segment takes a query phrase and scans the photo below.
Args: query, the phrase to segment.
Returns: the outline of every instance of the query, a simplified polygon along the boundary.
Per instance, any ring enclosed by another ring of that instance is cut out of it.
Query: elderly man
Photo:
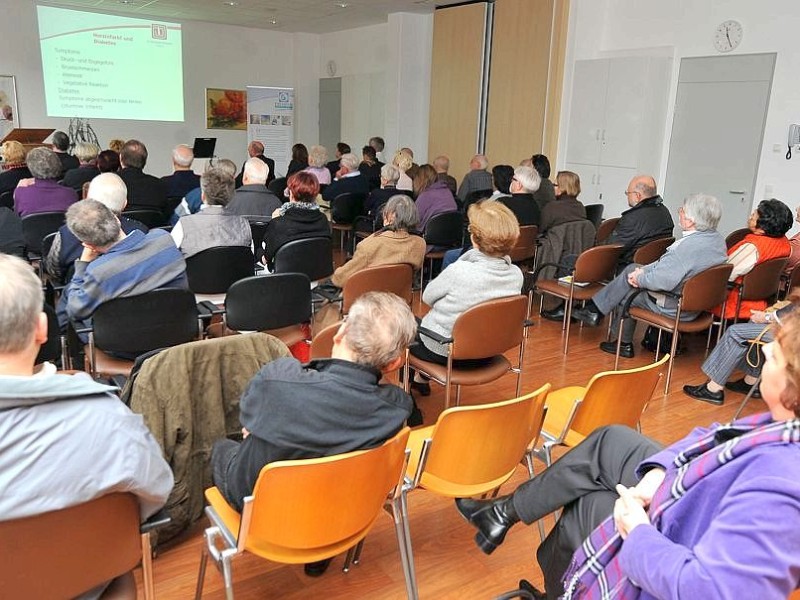
[[[267,177],[265,184],[268,185],[271,181],[275,179],[275,164],[274,160],[265,156],[264,153],[265,148],[262,142],[256,141],[251,141],[248,145],[247,149],[249,158],[255,158],[262,161],[268,166]],[[243,165],[240,173],[235,177],[235,185],[237,189],[244,184],[243,180],[246,161]]]
[[[342,156],[351,152],[351,147],[346,143],[340,142],[336,144],[335,160],[330,161],[325,165],[328,169],[331,176],[331,181],[335,178],[340,168],[340,160]]]
[[[31,150],[27,156],[27,165],[34,179],[32,183],[28,184],[21,182],[14,192],[14,209],[22,217],[32,214],[46,212],[63,212],[79,198],[73,189],[62,186],[57,183],[62,171],[62,165],[55,153],[49,149],[42,146]]]
[[[437,181],[444,181],[455,197],[457,190],[457,183],[454,177],[448,174],[450,163],[449,157],[445,155],[440,155],[435,158],[432,164],[437,174]]]
[[[193,149],[186,144],[180,144],[173,149],[172,153],[173,173],[167,176],[164,176],[160,179],[167,185],[167,196],[170,198],[182,198],[190,191],[200,186],[200,177],[192,171],[192,165],[194,158]]]
[[[470,170],[464,177],[458,189],[457,195],[463,204],[473,192],[488,190],[491,194],[492,186],[492,180],[491,175],[487,170],[489,162],[484,154],[477,154],[470,160]]]
[[[674,318],[678,300],[661,292],[679,293],[689,278],[711,267],[725,263],[727,258],[724,238],[716,231],[721,215],[721,203],[713,196],[701,194],[687,196],[679,212],[679,222],[684,236],[671,245],[658,261],[643,267],[635,264],[628,265],[618,276],[593,297],[585,307],[574,309],[571,315],[589,325],[596,326],[602,318],[616,308],[618,312],[630,294],[639,289],[648,291],[635,296],[631,306],[639,307]],[[632,340],[636,324],[634,319],[626,319],[623,327],[620,356],[631,359],[634,355]],[[616,341],[608,341],[600,343],[600,350],[616,355]],[[616,340],[621,314],[612,321],[612,340]],[[696,318],[697,313],[681,312],[681,319],[688,321]]]
[[[233,198],[227,206],[227,213],[242,216],[254,216],[270,218],[273,212],[282,205],[283,201],[266,187],[270,172],[268,164],[258,158],[250,158],[245,163],[243,169],[243,185],[236,190]]]
[[[132,413],[114,394],[115,388],[96,383],[85,372],[73,375],[57,374],[53,366],[47,364],[34,376],[34,364],[40,345],[47,340],[47,316],[42,312],[43,298],[41,282],[27,263],[18,258],[0,255],[0,365],[0,434],[3,444],[0,460],[4,491],[0,496],[0,520],[16,519],[59,510],[86,502],[112,492],[129,492],[138,497],[141,519],[146,519],[164,505],[173,486],[173,477],[160,449],[140,416]],[[81,597],[98,597],[107,584]]]
[[[241,400],[240,419],[243,426],[244,441],[240,443],[225,439],[215,443],[211,458],[214,483],[229,503],[238,510],[242,510],[243,498],[251,494],[262,467],[274,461],[328,456],[377,446],[397,433],[404,425],[414,407],[412,398],[397,386],[379,383],[382,375],[398,368],[404,360],[405,349],[415,337],[416,323],[408,305],[397,296],[383,292],[370,292],[360,297],[351,308],[347,319],[335,335],[331,359],[314,360],[304,366],[294,358],[281,358],[265,365],[250,382]],[[320,575],[326,565],[307,565],[307,574]]]
[[[126,184],[128,195],[128,210],[154,210],[160,212],[163,220],[163,224],[167,224],[180,199],[169,199],[167,193],[167,185],[158,178],[143,172],[148,156],[147,147],[141,142],[132,138],[125,143],[120,154],[121,169],[118,174]]]
[[[520,226],[538,225],[540,221],[540,205],[535,201],[534,194],[539,188],[541,183],[541,176],[534,168],[526,166],[519,166],[514,169],[514,174],[509,189],[512,195],[499,197],[498,201],[506,205],[516,216]]]
[[[651,176],[643,175],[632,178],[625,192],[628,204],[631,208],[623,212],[619,221],[610,236],[603,243],[608,244],[622,244],[624,248],[619,260],[620,264],[630,264],[636,249],[653,240],[666,237],[671,237],[674,226],[673,220],[668,209],[664,206],[662,198],[658,195],[655,181]]]
[[[62,167],[61,175],[72,169],[79,167],[79,159],[69,154],[70,139],[67,134],[62,131],[57,131],[53,134],[51,147],[59,160]]]
[[[360,161],[356,155],[351,153],[341,155],[339,162],[340,167],[336,174],[336,179],[329,185],[325,189],[322,193],[322,197],[326,202],[331,203],[336,196],[345,193],[351,193],[362,194],[365,198],[369,192],[369,188],[367,179],[359,170]]]
[[[60,185],[72,188],[80,198],[82,190],[84,184],[91,181],[95,177],[101,173],[96,164],[96,160],[100,150],[96,144],[85,142],[80,142],[75,145],[74,154],[79,161],[79,167],[66,171]]]

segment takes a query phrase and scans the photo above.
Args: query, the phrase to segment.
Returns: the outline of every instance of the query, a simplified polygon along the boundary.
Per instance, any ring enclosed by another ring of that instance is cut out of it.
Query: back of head
[[[519,236],[519,224],[513,212],[502,203],[493,201],[483,201],[471,205],[468,211],[469,229],[476,246],[481,252],[490,256],[498,257],[507,255],[515,245]]]
[[[123,166],[141,169],[145,167],[147,161],[148,155],[147,149],[143,143],[132,138],[125,143],[120,154],[120,159]]]
[[[175,166],[184,168],[188,168],[192,165],[194,158],[193,149],[187,145],[184,144],[180,144],[173,149],[172,154],[172,161]]]
[[[561,171],[557,173],[556,180],[560,193],[569,195],[577,198],[581,191],[580,180],[579,175],[571,171]]]
[[[489,164],[488,160],[486,156],[482,154],[476,154],[472,159],[470,164],[473,169],[483,170],[487,169]]]
[[[757,208],[757,227],[761,228],[766,236],[776,238],[783,237],[791,228],[793,224],[793,217],[791,209],[785,204],[779,200],[774,199],[764,200],[760,202]]]
[[[403,194],[397,194],[390,197],[383,207],[382,213],[385,223],[389,215],[393,215],[393,219],[391,223],[388,227],[392,230],[397,231],[407,231],[415,229],[419,223],[419,214],[415,202],[410,198]]]
[[[428,164],[423,164],[414,175],[413,182],[413,189],[416,194],[420,194],[428,188],[435,182],[437,181],[437,174],[434,168]]]
[[[354,355],[355,363],[381,370],[403,355],[405,350],[415,337],[416,331],[416,322],[408,305],[396,295],[385,292],[368,292],[357,299],[350,309],[345,327],[344,342]]]
[[[713,231],[717,228],[722,212],[721,204],[716,197],[706,194],[693,194],[688,196],[684,201],[683,206],[684,216],[694,221],[694,226],[697,231]]]
[[[402,172],[406,171],[412,166],[413,162],[413,157],[404,150],[398,150],[395,154],[392,163],[395,166]]]
[[[375,149],[371,146],[367,145],[362,148],[362,155],[367,162],[375,163],[377,159],[377,154]]]
[[[73,154],[82,163],[88,163],[94,161],[98,156],[100,149],[96,144],[85,142],[80,142],[75,145],[75,148]]]
[[[212,206],[227,206],[233,196],[235,189],[235,182],[233,176],[218,168],[212,168],[204,172],[201,177],[200,184],[202,192],[202,196],[205,203]],[[260,159],[250,159],[260,161]]]
[[[381,178],[390,184],[395,185],[399,178],[400,174],[399,169],[393,165],[388,163],[383,165],[381,169]]]
[[[376,152],[382,152],[385,147],[385,143],[382,137],[375,136],[375,137],[370,138],[368,144],[374,148]]]
[[[66,212],[66,224],[70,231],[83,243],[100,248],[105,248],[115,243],[119,238],[121,230],[119,221],[112,211],[102,203],[96,200],[86,199],[72,204]]]
[[[125,142],[124,140],[115,138],[110,140],[108,144],[108,149],[113,151],[119,155],[119,154],[124,146]]]
[[[9,164],[18,164],[24,162],[26,157],[26,151],[24,146],[18,141],[5,141],[0,148],[0,153],[2,156],[4,161]]]
[[[105,150],[99,153],[97,159],[97,166],[101,173],[111,172],[113,173],[118,171],[120,167],[120,162],[119,155],[116,151],[108,149],[110,150]]]
[[[541,184],[541,177],[537,171],[532,167],[523,166],[519,166],[514,169],[514,179],[516,179],[522,187],[526,193],[532,193],[537,191]]]
[[[237,169],[237,165],[233,161],[229,159],[224,158],[222,159],[217,159],[212,166],[210,162],[205,169],[207,171],[211,169],[218,169],[228,174],[232,177],[236,176]],[[260,159],[256,159],[258,160],[263,163]]]
[[[37,147],[29,151],[26,160],[29,169],[34,178],[44,180],[48,179],[52,180],[57,179],[62,175],[62,164],[58,157],[51,149],[44,147]]]
[[[634,179],[632,191],[638,192],[641,196],[641,200],[644,200],[653,197],[657,195],[657,187],[654,178],[648,175],[641,175]]]
[[[315,202],[316,197],[319,193],[319,183],[317,177],[310,173],[304,171],[300,171],[289,177],[287,181],[287,188],[295,202],[302,202],[311,203]]]
[[[56,131],[53,135],[52,140],[52,144],[55,149],[62,152],[66,152],[69,148],[70,140],[67,134],[62,131]]]
[[[434,168],[441,172],[447,173],[450,165],[450,161],[448,157],[444,155],[440,155],[434,159],[433,164]]]
[[[308,152],[307,148],[304,144],[300,143],[295,143],[292,148],[292,159],[299,162],[308,164]]]
[[[40,281],[29,264],[20,258],[0,253],[0,279],[3,283],[0,287],[0,354],[10,354],[22,352],[32,343],[43,304],[43,294]]]
[[[506,194],[511,193],[509,189],[514,175],[514,168],[509,165],[497,165],[492,168],[492,177],[495,188],[502,193]]]
[[[87,198],[101,202],[107,207],[116,215],[120,215],[127,203],[127,188],[125,183],[117,174],[108,172],[95,176],[90,183]]]
[[[338,143],[337,144],[337,150],[340,155],[343,155],[351,152],[351,148],[348,143],[340,142]]]
[[[400,150],[403,152],[407,154],[411,157],[413,163],[414,154],[413,150],[411,148],[407,147],[404,147]]]
[[[542,179],[549,178],[551,173],[551,168],[549,160],[546,155],[540,154],[536,154],[531,157],[531,164],[538,173]]]
[[[248,145],[248,152],[249,156],[254,157],[261,155],[263,155],[264,151],[264,146],[262,142],[256,141],[251,141]]]
[[[346,167],[350,172],[358,170],[359,165],[360,161],[356,155],[352,153],[347,153],[342,155],[339,162],[341,167]]]
[[[311,167],[321,168],[324,167],[328,159],[327,149],[323,146],[319,145],[313,145],[309,151],[308,162]]]
[[[255,157],[252,157],[245,162],[244,171],[244,179],[246,179],[249,184],[266,184],[269,173],[269,168],[267,164],[259,158]]]

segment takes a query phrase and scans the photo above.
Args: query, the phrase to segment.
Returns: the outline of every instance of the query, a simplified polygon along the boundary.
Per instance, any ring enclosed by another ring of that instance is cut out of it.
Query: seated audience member
[[[431,218],[441,213],[458,210],[455,200],[446,183],[438,180],[435,170],[431,165],[425,164],[419,168],[413,182],[413,186],[416,197],[416,204],[419,215],[419,230],[424,232]]]
[[[376,447],[393,436],[403,427],[413,408],[413,399],[396,385],[378,383],[382,374],[394,371],[403,363],[405,350],[414,337],[416,323],[408,306],[397,296],[383,292],[370,292],[360,297],[351,307],[347,321],[342,324],[334,338],[332,358],[312,361],[305,365],[293,358],[280,358],[265,365],[250,382],[241,399],[240,414],[244,440],[240,443],[225,438],[214,443],[211,458],[213,481],[227,501],[238,511],[243,510],[243,498],[252,494],[261,469],[267,464],[282,460],[316,458]],[[308,564],[305,573],[319,576],[331,561]]]
[[[74,275],[62,294],[58,312],[60,326],[64,329],[70,320],[83,324],[87,324],[95,310],[103,303],[116,298],[138,295],[160,288],[187,288],[186,267],[184,259],[168,233],[161,229],[154,229],[145,234],[139,229],[125,235],[115,214],[102,203],[95,200],[88,199],[77,202],[66,213],[67,227],[83,245],[81,256],[75,263]]]
[[[541,179],[537,171],[531,167],[519,166],[514,169],[514,175],[509,188],[512,195],[501,197],[497,200],[508,207],[515,214],[520,226],[539,225],[540,221],[540,211],[539,206],[534,199],[533,194],[539,187]]]
[[[508,254],[515,245],[519,235],[519,227],[513,213],[499,202],[481,202],[472,205],[469,210],[469,232],[473,247],[431,281],[423,292],[423,301],[432,308],[422,319],[421,326],[446,337],[450,337],[456,319],[468,309],[482,302],[520,294],[524,276],[519,268],[512,264]],[[420,334],[420,342],[410,348],[411,354],[423,360],[447,364],[447,351],[446,347]],[[427,396],[430,392],[429,385],[417,374],[411,386]]]
[[[274,211],[271,221],[267,225],[264,237],[264,252],[269,268],[273,270],[275,255],[279,248],[288,242],[311,237],[331,237],[331,231],[328,219],[321,211],[316,199],[319,189],[319,184],[316,178],[310,173],[300,172],[287,179],[287,188],[290,200]]]
[[[236,190],[234,195],[227,207],[227,212],[234,215],[247,216],[271,217],[272,213],[281,206],[282,202],[277,196],[266,187],[266,183],[269,173],[269,165],[257,158],[250,158],[245,163],[243,171],[243,185]]]
[[[326,165],[328,155],[325,147],[320,145],[314,145],[309,149],[308,160],[309,166],[303,170],[314,175],[317,179],[320,185],[327,185],[331,183],[331,174]]]
[[[100,173],[96,163],[100,149],[97,145],[85,142],[80,142],[76,144],[74,151],[75,156],[79,161],[79,166],[64,173],[61,185],[72,188],[80,196],[82,192],[83,184],[89,182]]]
[[[305,145],[301,143],[295,143],[292,148],[292,157],[287,168],[287,177],[288,177],[309,167],[309,156],[308,151]]]
[[[266,183],[267,186],[271,181],[275,179],[275,163],[273,159],[269,158],[264,155],[264,146],[262,142],[257,141],[253,141],[248,144],[248,154],[249,158],[257,158],[267,164],[268,168],[268,177]],[[237,188],[242,186],[243,184],[244,163],[241,172],[235,177],[235,184]],[[214,166],[219,168],[219,161]]]
[[[176,209],[174,214],[176,223],[178,217],[189,214],[194,214],[198,212],[203,205],[201,200],[202,192],[199,186],[188,192]],[[205,171],[213,168],[218,169],[233,177],[236,173],[236,165],[232,160],[223,158],[224,159],[217,159],[212,167],[210,161],[206,166]],[[267,181],[271,180],[268,173]],[[269,167],[269,162],[263,161]],[[240,183],[237,187],[241,187]]]
[[[12,255],[20,257],[24,257],[25,243],[22,227],[22,222],[19,216],[9,208],[5,207],[0,207],[0,253]]]
[[[757,265],[769,259],[789,257],[791,250],[791,245],[785,235],[792,226],[792,214],[788,206],[776,199],[760,201],[756,210],[752,212],[748,220],[749,233],[739,242],[729,249],[727,262],[734,266],[729,280],[740,285],[743,277]],[[754,310],[763,311],[767,305],[766,300],[743,300],[737,316],[736,312],[739,289],[735,288],[729,291],[725,305],[724,316],[720,305],[713,313],[718,317],[722,315],[725,319],[747,319]]]
[[[32,214],[47,212],[63,212],[78,199],[76,192],[71,188],[59,185],[57,181],[61,175],[62,165],[55,153],[50,149],[43,147],[37,147],[28,152],[27,159],[27,165],[34,178],[32,185],[18,186],[14,192],[14,209],[22,217]]]
[[[575,308],[572,313],[575,318],[591,326],[596,326],[603,316],[616,309],[618,313],[630,294],[639,289],[648,291],[635,296],[631,305],[674,318],[678,300],[661,292],[680,293],[686,281],[693,276],[716,265],[724,264],[726,258],[724,238],[716,231],[721,215],[721,204],[715,197],[703,194],[695,194],[687,197],[679,211],[679,222],[684,236],[672,244],[658,261],[645,266],[630,264],[582,308]],[[632,340],[636,324],[635,319],[627,318],[623,324],[620,356],[631,359],[634,355]],[[617,314],[611,321],[611,341],[601,342],[600,350],[616,355],[618,329],[621,315]],[[697,317],[697,312],[681,312],[681,320],[690,321]]]
[[[158,178],[143,172],[148,156],[147,148],[142,142],[134,139],[126,141],[120,154],[121,169],[118,173],[125,183],[128,191],[128,210],[155,210],[162,214],[164,225],[168,222],[179,201],[168,198],[167,191],[167,184]]]
[[[400,151],[409,156],[412,162],[410,167],[406,170],[406,174],[413,180],[420,166],[414,161],[414,153],[412,149],[408,147],[403,147]]]
[[[488,199],[491,200],[496,200],[502,197],[511,195],[510,188],[514,175],[514,168],[509,165],[496,165],[491,169],[492,177],[493,192]]]
[[[553,183],[549,179],[551,172],[551,168],[549,160],[546,155],[536,154],[531,157],[531,164],[540,176],[541,180],[539,188],[533,194],[534,199],[541,213],[546,204],[556,199],[556,194]]]
[[[114,138],[109,141],[108,145],[108,149],[114,152],[118,155],[120,154],[125,143],[125,140]]]
[[[602,243],[607,244],[622,244],[624,248],[619,260],[620,264],[628,264],[632,261],[633,255],[638,248],[653,240],[673,236],[674,223],[669,211],[658,194],[655,181],[651,176],[641,175],[633,178],[629,183],[625,193],[630,208],[622,213],[619,221],[609,237]]]
[[[399,264],[408,264],[415,270],[422,269],[426,249],[424,238],[412,232],[416,229],[419,219],[417,207],[412,199],[399,193],[391,197],[383,206],[383,228],[361,241],[356,247],[352,259],[336,269],[331,279],[335,286],[342,288],[350,277],[357,272],[370,267]]]
[[[385,147],[385,140],[381,137],[376,136],[369,139],[368,144],[374,148],[376,153],[376,158],[382,167],[385,162],[383,155],[383,151]]]
[[[116,173],[120,170],[120,161],[119,154],[112,150],[103,150],[98,155],[96,163],[100,173],[105,173],[109,172]]]
[[[477,529],[476,542],[487,553],[503,542],[509,528],[519,521],[530,524],[562,507],[562,515],[536,553],[545,578],[547,597],[584,598],[787,598],[800,582],[800,538],[786,529],[800,518],[800,438],[797,433],[800,410],[800,315],[796,312],[786,318],[774,341],[765,347],[762,395],[768,411],[727,424],[696,428],[687,437],[666,448],[632,430],[618,425],[598,429],[539,475],[519,486],[512,495],[490,500],[456,499],[457,510]],[[546,597],[536,590],[534,597]]]
[[[793,236],[789,240],[791,248],[791,253],[783,274],[789,275],[800,263],[800,231]],[[796,210],[795,221],[800,223],[800,205]]]
[[[491,174],[486,170],[488,167],[488,161],[485,155],[477,154],[470,160],[470,170],[464,177],[458,189],[457,194],[462,203],[465,203],[471,194],[478,191],[492,189],[492,181]]]
[[[753,340],[758,340],[762,343],[771,342],[774,338],[774,324],[780,325],[788,314],[795,311],[800,301],[800,289],[790,296],[791,303],[786,305],[780,304],[767,311],[753,310],[749,322],[735,324],[728,327],[712,352],[704,362],[701,369],[709,378],[705,383],[698,385],[684,385],[682,391],[693,398],[717,405],[724,404],[724,389],[746,394],[757,381],[763,362],[763,356],[759,349],[761,344],[752,344]],[[743,370],[746,374],[741,380],[729,381],[735,369]],[[761,398],[760,388],[756,388],[751,396]]]
[[[181,217],[170,233],[185,259],[207,249],[222,246],[245,247],[252,247],[252,235],[250,225],[244,217],[228,213],[225,209],[233,196],[235,188],[234,177],[219,169],[211,168],[203,173],[200,184],[203,206],[199,212]]]
[[[444,181],[447,185],[453,195],[457,196],[457,182],[454,177],[448,174],[450,163],[449,156],[441,155],[434,159],[433,163],[432,163],[437,173],[437,180]]]
[[[113,173],[101,173],[92,180],[89,185],[88,198],[101,202],[118,218],[122,230],[126,235],[137,229],[147,234],[148,228],[139,222],[120,215],[127,205],[127,191],[124,183],[119,176]],[[49,276],[56,282],[62,284],[66,283],[70,277],[70,271],[75,261],[79,259],[84,249],[82,244],[65,224],[58,231],[55,236],[49,253],[45,258],[45,269]]]
[[[367,179],[363,176],[359,170],[359,161],[357,155],[350,153],[346,153],[340,159],[340,167],[336,175],[336,179],[329,185],[325,189],[322,193],[322,197],[327,203],[331,203],[336,196],[345,193],[351,193],[362,194],[365,199],[369,191]]]
[[[367,215],[371,217],[377,222],[382,213],[381,213],[383,205],[393,196],[403,192],[397,190],[396,185],[400,175],[399,170],[394,166],[390,164],[385,164],[381,169],[381,187],[371,191],[364,204],[364,209]],[[412,192],[408,192],[404,195],[410,196]]]
[[[540,216],[539,233],[546,233],[550,228],[564,223],[586,219],[586,211],[584,205],[577,199],[581,191],[579,175],[570,171],[559,171],[556,177],[555,189],[556,195],[554,200],[545,204]]]
[[[380,186],[380,172],[382,164],[377,161],[375,149],[368,145],[362,148],[362,160],[358,167],[360,172],[367,180],[370,191]]]
[[[167,196],[170,198],[183,198],[186,194],[200,185],[200,176],[193,172],[192,167],[194,156],[193,149],[189,146],[184,144],[180,144],[173,149],[172,154],[173,174],[160,178],[167,185]]]
[[[2,172],[0,172],[0,194],[7,192],[13,192],[21,180],[33,177],[25,162],[26,156],[26,151],[24,146],[18,141],[5,141],[0,148],[0,155],[3,159],[2,168]]]
[[[327,163],[326,167],[329,171],[332,182],[340,168],[340,160],[343,155],[351,153],[351,149],[349,145],[343,142],[339,142],[336,146],[335,159]]]
[[[128,492],[137,496],[141,520],[147,519],[164,505],[173,486],[172,473],[158,445],[140,416],[133,413],[115,396],[116,388],[97,383],[84,373],[71,375],[56,373],[54,366],[46,363],[38,373],[34,373],[34,363],[40,347],[48,338],[47,316],[42,312],[43,296],[40,281],[28,264],[18,258],[0,255],[0,366],[0,434],[3,440],[0,464],[5,491],[0,496],[0,520],[12,520],[55,511],[81,504],[113,492]],[[79,597],[97,598],[109,586],[109,582]],[[131,573],[123,577],[133,586]]]
[[[62,131],[56,131],[52,137],[51,148],[56,155],[62,167],[60,175],[55,179],[59,179],[69,170],[79,167],[79,159],[69,154],[70,140],[67,134]]]
[[[408,173],[411,169],[413,165],[413,156],[409,153],[403,150],[398,150],[394,155],[392,163],[398,170],[400,175],[399,176],[396,188],[402,191],[413,191],[413,183],[412,178]]]

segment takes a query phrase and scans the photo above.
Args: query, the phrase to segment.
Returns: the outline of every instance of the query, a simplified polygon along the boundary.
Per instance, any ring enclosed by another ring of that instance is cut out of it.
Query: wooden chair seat
[[[502,355],[497,355],[492,357],[488,363],[479,367],[471,368],[466,368],[453,366],[450,379],[451,383],[458,385],[478,385],[491,382],[499,378],[509,371],[512,366],[511,362]],[[435,363],[425,362],[425,371],[433,378],[442,382],[446,381],[447,375],[447,369],[446,365],[439,365]]]
[[[674,317],[660,314],[649,311],[647,309],[632,307],[629,314],[635,319],[657,327],[670,330],[674,328],[675,321]],[[693,333],[706,331],[711,325],[713,321],[713,316],[709,313],[703,313],[695,319],[690,321],[679,321],[678,328],[678,332]]]
[[[557,280],[542,280],[536,284],[540,292],[542,292],[567,300],[570,296],[570,285],[561,283]],[[583,286],[574,286],[572,299],[581,301],[590,299],[605,286],[601,283],[590,283],[589,285]]]

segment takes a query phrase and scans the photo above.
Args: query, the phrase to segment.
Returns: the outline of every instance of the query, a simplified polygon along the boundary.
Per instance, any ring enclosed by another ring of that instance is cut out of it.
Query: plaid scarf
[[[749,417],[718,427],[679,454],[673,461],[674,469],[669,469],[664,481],[653,497],[648,513],[651,523],[660,530],[663,514],[684,496],[688,490],[712,472],[752,449],[769,444],[781,444],[800,443],[800,419],[774,422],[768,412]],[[574,553],[571,564],[564,577],[565,590],[564,599],[636,600],[642,591],[622,572],[618,556],[624,541],[616,530],[613,514],[599,525]]]

